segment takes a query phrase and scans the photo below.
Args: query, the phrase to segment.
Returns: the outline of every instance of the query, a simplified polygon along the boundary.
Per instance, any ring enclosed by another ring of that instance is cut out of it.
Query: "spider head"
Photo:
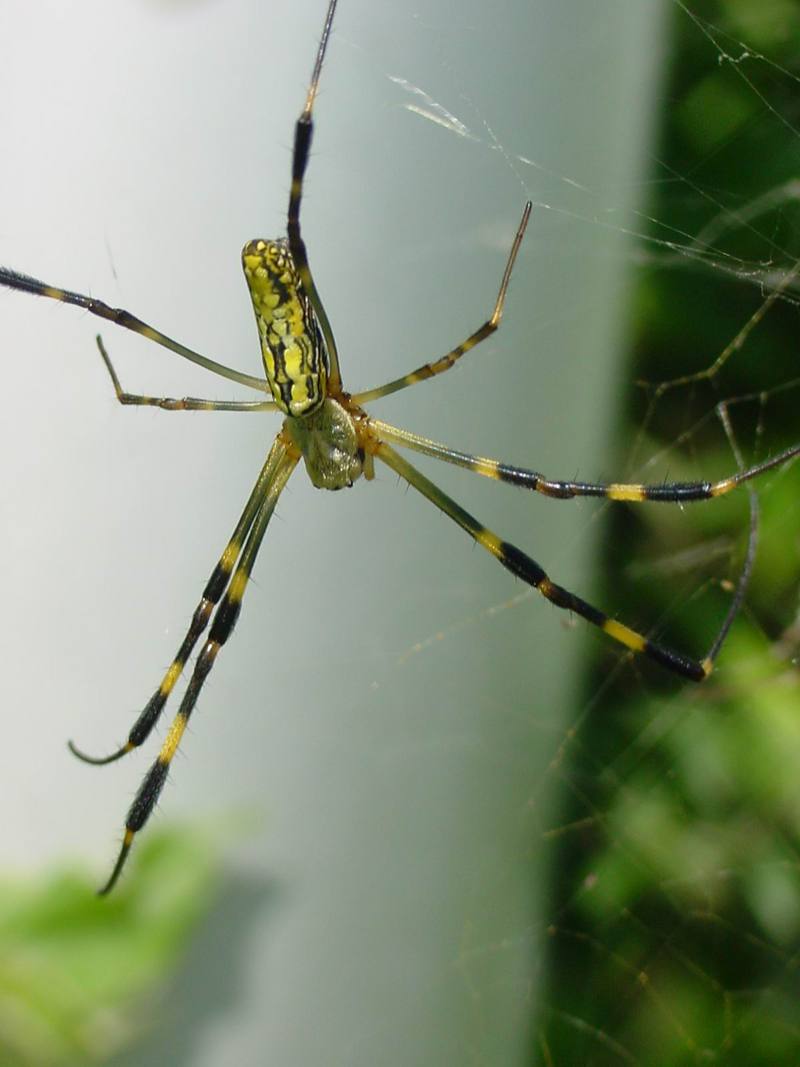
[[[244,246],[242,262],[258,326],[265,372],[275,401],[287,415],[299,418],[309,415],[321,405],[326,396],[328,357],[314,311],[306,295],[286,240],[255,239]]]

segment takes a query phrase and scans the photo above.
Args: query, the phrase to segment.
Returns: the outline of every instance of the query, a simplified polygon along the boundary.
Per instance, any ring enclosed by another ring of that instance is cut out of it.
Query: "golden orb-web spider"
[[[370,417],[362,405],[449,370],[468,351],[492,334],[499,326],[512,269],[530,217],[531,203],[526,204],[506,262],[493,312],[483,324],[447,354],[381,386],[351,395],[343,389],[335,340],[311,272],[300,224],[300,208],[313,131],[313,109],[337,2],[330,0],[304,107],[296,123],[286,238],[249,241],[241,257],[258,325],[266,378],[254,377],[218,363],[187,348],[127,312],[96,299],[47,284],[12,270],[0,268],[1,285],[77,306],[139,334],[218,375],[267,395],[272,399],[224,402],[188,397],[177,399],[125,393],[99,335],[97,343],[120,404],[157,406],[166,410],[282,411],[285,417],[228,543],[211,574],[184,639],[161,682],[135,722],[124,745],[107,757],[88,757],[69,742],[74,755],[91,764],[108,764],[145,743],[201,636],[211,624],[181,703],[155,761],[148,771],[128,812],[122,845],[111,875],[99,893],[107,894],[117,882],[136,835],[151,815],[207,676],[234,627],[257,553],[281,493],[301,457],[315,487],[335,490],[351,485],[360,477],[373,478],[375,459],[380,460],[455,522],[514,575],[522,579],[558,607],[576,613],[634,652],[641,653],[677,674],[697,682],[707,677],[743,598],[753,559],[755,525],[751,523],[750,549],[727,616],[706,657],[697,661],[639,634],[552,581],[536,561],[495,534],[455,502],[397,452],[394,444],[472,470],[476,473],[560,499],[591,495],[617,501],[687,502],[718,497],[800,453],[800,444],[758,465],[714,483],[599,484],[554,480],[533,471],[463,453]]]

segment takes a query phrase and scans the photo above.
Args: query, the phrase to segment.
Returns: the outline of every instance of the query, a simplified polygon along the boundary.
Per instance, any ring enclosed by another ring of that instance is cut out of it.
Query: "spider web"
[[[534,1013],[532,1063],[559,1064],[795,1063],[800,1045],[797,972],[800,922],[797,677],[798,473],[790,466],[760,482],[759,557],[745,609],[732,630],[712,681],[698,689],[678,684],[594,641],[583,702],[562,736],[550,742],[551,761],[528,803],[539,814],[532,852],[546,851],[555,874],[538,923],[525,932],[535,956],[545,940],[541,1005]],[[703,480],[757,462],[795,441],[797,432],[798,157],[798,9],[786,4],[674,3],[669,17],[673,42],[662,98],[661,127],[643,202],[634,223],[633,353],[618,430],[619,474],[632,481]],[[701,651],[709,646],[743,562],[747,502],[730,500],[721,508],[606,508],[598,601],[675,646]],[[535,199],[543,167],[519,154],[428,100],[414,109],[462,136],[494,144]],[[528,608],[528,592],[457,623],[452,633]],[[562,176],[574,197],[569,210],[590,219],[588,204],[597,191]],[[466,968],[483,954],[512,952],[514,939],[469,947],[462,959]],[[413,653],[426,654],[452,634],[446,629],[418,643]],[[551,788],[561,795],[557,815],[547,805]],[[539,207],[559,213],[564,207],[549,201]]]
[[[210,818],[237,804],[266,815],[266,827],[238,847],[225,895],[158,1015],[152,1049],[131,1060],[211,1067],[223,1062],[346,1065],[795,1063],[798,1058],[798,728],[797,685],[798,470],[792,466],[759,480],[760,547],[752,586],[711,681],[699,688],[674,681],[516,587],[453,528],[386,475],[347,494],[319,494],[294,481],[278,509],[237,633],[210,682],[158,817]],[[536,205],[499,335],[453,375],[392,398],[374,414],[468,450],[534,466],[555,477],[707,480],[763,458],[798,439],[798,10],[789,0],[670,0],[662,16],[649,0],[576,3],[574,24],[557,30],[554,3],[386,6],[342,0],[321,91],[303,226],[338,340],[347,387],[367,388],[445,350],[485,315],[524,199]],[[8,570],[3,707],[34,709],[15,726],[2,769],[3,790],[27,815],[5,846],[16,863],[56,852],[84,853],[101,874],[145,762],[102,776],[64,765],[64,736],[100,750],[157,682],[245,496],[275,425],[143,412],[122,419],[92,358],[93,322],[8,294],[0,302],[4,330],[19,315],[7,395],[43,398],[4,423],[3,453],[11,458],[3,558],[38,563]],[[160,4],[119,5],[120,28],[99,3],[53,27],[76,38],[50,55],[36,25],[19,69],[45,81],[62,51],[75,58],[33,114],[7,109],[3,261],[127,307],[201,350],[255,373],[254,330],[235,259],[243,240],[283,230],[290,136],[319,30],[319,4],[275,7],[265,50],[262,3]],[[746,495],[684,508],[550,502],[421,462],[462,503],[543,562],[555,578],[641,630],[702,656],[723,617],[745,553]],[[179,395],[209,391],[208,379],[107,334],[125,386]],[[638,52],[612,59],[602,81],[583,73],[587,55],[618,56],[622,27],[655,18]],[[629,109],[651,151],[607,139],[596,112]],[[613,76],[626,62],[662,115],[651,135],[642,101]],[[206,20],[219,47],[201,51],[197,28]],[[558,99],[567,83],[579,100],[564,116]]]
[[[795,1062],[800,1044],[797,967],[800,926],[796,760],[800,735],[796,713],[797,470],[785,469],[759,486],[761,525],[758,564],[745,606],[710,685],[694,692],[626,666],[595,684],[575,741],[552,769],[567,790],[566,818],[546,832],[561,855],[548,923],[552,983],[537,1030],[541,1061],[602,1063]],[[768,455],[796,435],[798,205],[797,10],[783,5],[686,4],[676,0],[671,13],[675,42],[648,215],[635,316],[637,384],[627,410],[633,445],[623,454],[644,481],[658,472],[695,477],[736,461],[724,432],[726,415],[748,464]],[[624,583],[606,583],[606,593],[637,618],[658,619],[657,631],[703,648],[742,559],[743,507],[713,514],[689,508],[685,515],[613,513],[605,542],[604,559]]]

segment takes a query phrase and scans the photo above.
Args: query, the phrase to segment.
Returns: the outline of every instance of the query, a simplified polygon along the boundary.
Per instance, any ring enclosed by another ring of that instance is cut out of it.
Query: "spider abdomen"
[[[327,354],[313,310],[304,292],[286,240],[270,240],[256,239],[245,245],[242,254],[242,262],[258,326],[265,372],[273,396],[279,408],[291,417],[304,417],[320,407],[326,395],[328,365]]]

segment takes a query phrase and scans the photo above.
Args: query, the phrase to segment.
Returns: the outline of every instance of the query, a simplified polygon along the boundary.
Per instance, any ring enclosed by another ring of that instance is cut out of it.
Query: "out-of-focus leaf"
[[[98,899],[95,886],[86,875],[62,871],[37,880],[0,880],[0,1067],[57,1067],[62,1064],[99,1062],[127,1044],[142,1028],[142,1014],[137,1010],[146,994],[156,989],[175,966],[189,935],[213,904],[216,868],[214,840],[207,834],[184,828],[150,835],[142,842],[130,874],[109,898]]]

